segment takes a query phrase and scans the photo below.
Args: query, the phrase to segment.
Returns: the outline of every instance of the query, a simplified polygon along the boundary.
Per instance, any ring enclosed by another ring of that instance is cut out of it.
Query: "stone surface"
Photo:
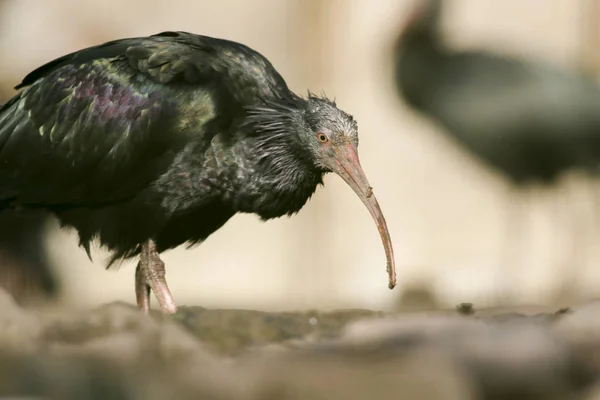
[[[533,307],[480,310],[469,304],[459,305],[456,310],[387,314],[363,310],[287,312],[276,313],[242,310],[211,310],[198,307],[183,307],[174,317],[155,313],[146,317],[129,304],[113,303],[87,312],[46,314],[21,308],[5,293],[0,292],[0,396],[42,396],[49,399],[217,399],[221,400],[386,399],[410,398],[415,400],[526,399],[600,399],[600,302],[593,302],[551,312]]]

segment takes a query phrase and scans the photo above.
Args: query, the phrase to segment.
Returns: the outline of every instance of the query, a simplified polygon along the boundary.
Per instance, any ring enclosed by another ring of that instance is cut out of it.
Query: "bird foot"
[[[169,289],[165,277],[165,265],[157,252],[155,244],[151,239],[142,246],[140,260],[136,269],[135,278],[136,283],[135,285],[137,305],[147,315],[150,309],[150,291],[153,291],[158,300],[161,310],[167,314],[172,314],[177,312],[177,308]]]

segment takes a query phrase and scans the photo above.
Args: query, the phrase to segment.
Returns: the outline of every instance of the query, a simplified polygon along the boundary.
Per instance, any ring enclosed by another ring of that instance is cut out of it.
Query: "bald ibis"
[[[164,32],[152,36],[117,40],[65,55],[29,73],[18,87],[24,89],[0,109],[0,209],[19,207],[47,210],[55,214],[64,226],[75,228],[87,253],[94,238],[113,253],[110,262],[139,256],[135,287],[138,307],[148,313],[152,289],[164,313],[176,313],[176,306],[166,282],[164,264],[158,254],[183,244],[199,244],[237,213],[255,213],[263,220],[296,214],[315,191],[325,173],[334,172],[343,178],[362,200],[376,222],[386,253],[390,289],[396,285],[393,252],[386,222],[357,156],[358,136],[356,120],[322,95],[302,97],[289,90],[285,81],[264,56],[240,43],[183,32]]]

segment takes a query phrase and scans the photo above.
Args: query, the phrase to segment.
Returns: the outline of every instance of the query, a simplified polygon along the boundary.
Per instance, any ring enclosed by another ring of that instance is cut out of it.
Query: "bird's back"
[[[174,158],[190,139],[207,134],[207,125],[219,111],[221,126],[210,128],[207,136],[219,130],[226,130],[243,106],[256,103],[261,96],[271,96],[285,84],[266,59],[245,46],[232,42],[183,33],[167,32],[157,36],[118,40],[70,54],[53,61],[31,72],[18,87],[25,89],[0,109],[0,203],[16,202],[22,205],[90,206],[122,200],[133,196],[168,167]]]
[[[130,195],[129,191],[138,189],[135,179],[144,184],[147,178],[139,175],[152,174],[144,165],[153,160],[168,164],[168,159],[154,160],[174,155],[163,150],[172,145],[175,152],[185,141],[182,134],[171,129],[177,117],[177,104],[169,98],[169,93],[144,79],[137,79],[126,66],[103,60],[94,62],[62,66],[23,91],[9,102],[0,112],[0,201],[15,201],[22,205],[92,205],[121,199]],[[120,80],[130,81],[125,85],[121,84]]]
[[[79,51],[50,62],[27,75],[19,87],[24,89],[0,109],[0,207],[38,207],[54,212],[64,225],[76,227],[82,244],[89,250],[89,242],[96,237],[119,257],[135,255],[142,240],[159,237],[157,245],[161,250],[176,246],[186,241],[200,242],[232,216],[234,211],[219,205],[207,176],[219,162],[212,140],[219,134],[220,151],[224,151],[248,107],[260,105],[267,99],[284,97],[290,93],[283,79],[266,59],[257,52],[238,43],[180,32],[166,32],[155,36],[118,40]],[[207,160],[210,151],[214,160]]]

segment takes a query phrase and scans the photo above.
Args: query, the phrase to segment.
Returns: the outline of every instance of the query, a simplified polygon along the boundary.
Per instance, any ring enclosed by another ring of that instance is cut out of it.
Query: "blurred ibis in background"
[[[6,290],[20,303],[56,300],[60,294],[60,283],[53,269],[47,253],[46,242],[49,216],[42,212],[33,212],[23,213],[7,210],[0,213],[0,286]]]
[[[59,282],[53,271],[46,253],[46,229],[49,217],[45,212],[29,212],[25,215],[21,213],[10,211],[5,211],[0,214],[0,286],[6,290],[19,302],[46,300],[54,300],[60,295]],[[0,85],[0,107],[8,95]],[[0,13],[2,13],[7,2],[4,0],[0,0]]]
[[[600,159],[600,87],[590,78],[537,62],[498,55],[483,51],[453,51],[443,44],[440,23],[443,2],[439,0],[422,0],[412,9],[395,42],[395,78],[398,92],[403,100],[414,109],[439,124],[445,133],[483,162],[505,176],[513,188],[520,190],[533,183],[549,186],[554,185],[563,172],[578,169],[593,175],[597,173]],[[512,202],[507,226],[509,237],[521,216],[516,212]],[[517,277],[513,274],[507,278],[513,282]],[[511,193],[511,199],[517,198]]]

